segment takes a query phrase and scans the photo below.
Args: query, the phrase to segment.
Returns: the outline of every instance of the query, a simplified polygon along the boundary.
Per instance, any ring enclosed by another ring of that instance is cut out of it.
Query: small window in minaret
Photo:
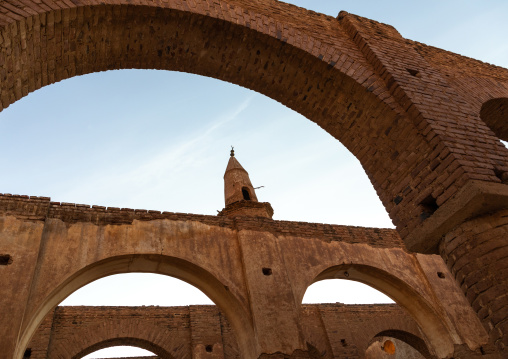
[[[248,187],[243,187],[242,190],[242,192],[244,200],[251,200],[249,192],[247,188]]]

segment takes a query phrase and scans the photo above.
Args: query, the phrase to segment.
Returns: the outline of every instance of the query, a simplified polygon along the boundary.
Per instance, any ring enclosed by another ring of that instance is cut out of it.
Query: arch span
[[[432,352],[442,356],[448,352],[453,352],[454,335],[443,321],[442,316],[436,311],[431,303],[425,298],[409,283],[382,269],[369,265],[348,263],[329,267],[317,275],[312,282],[308,284],[307,288],[313,283],[327,279],[345,279],[357,281],[366,284],[383,293],[389,297],[406,310],[409,314],[416,322],[430,344]]]
[[[17,357],[22,353],[41,322],[50,310],[73,292],[89,283],[104,277],[115,274],[137,272],[162,274],[171,276],[184,281],[198,288],[210,298],[224,313],[233,327],[239,347],[243,350],[242,356],[246,358],[252,358],[256,350],[255,336],[250,315],[228,287],[209,272],[198,265],[179,258],[163,255],[140,255],[127,255],[111,257],[88,265],[70,276],[49,294],[30,320],[22,336],[17,348]]]
[[[150,351],[162,359],[174,359],[176,358],[161,347],[151,342],[141,339],[137,338],[125,337],[115,338],[105,340],[94,344],[81,350],[76,348],[72,349],[80,351],[72,355],[70,359],[80,359],[87,355],[99,350],[108,348],[116,346],[131,346],[136,347]]]

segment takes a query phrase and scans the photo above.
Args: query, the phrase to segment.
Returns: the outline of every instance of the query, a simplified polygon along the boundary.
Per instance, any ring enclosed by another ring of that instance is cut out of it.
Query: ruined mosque
[[[395,230],[272,220],[272,205],[258,201],[247,172],[232,152],[224,176],[225,208],[215,216],[53,202],[47,197],[0,194],[0,359],[80,358],[99,349],[125,344],[146,349],[163,359],[284,359],[294,358],[359,359],[363,358],[508,359],[508,150],[499,140],[508,141],[508,70],[401,37],[394,27],[341,11],[335,18],[274,0],[4,0],[0,2],[0,110],[41,87],[78,75],[108,70],[136,68],[181,71],[211,77],[246,87],[272,98],[313,121],[348,148],[360,162],[395,225]],[[158,273],[178,278],[202,290],[216,305],[179,307],[57,307],[64,298],[88,283],[109,275],[130,272]],[[301,304],[304,293],[311,284],[332,277],[362,282],[390,296],[397,304],[377,305]]]

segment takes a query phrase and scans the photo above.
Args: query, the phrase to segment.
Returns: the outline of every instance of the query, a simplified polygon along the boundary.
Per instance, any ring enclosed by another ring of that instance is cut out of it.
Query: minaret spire
[[[269,203],[259,203],[254,188],[250,180],[248,173],[236,159],[233,146],[231,146],[230,156],[224,176],[224,185],[225,203],[226,207],[218,215],[235,216],[255,216],[272,218],[273,214],[273,209]]]

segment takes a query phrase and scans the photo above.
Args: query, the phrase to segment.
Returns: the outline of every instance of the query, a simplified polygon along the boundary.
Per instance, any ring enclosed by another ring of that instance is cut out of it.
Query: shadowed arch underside
[[[401,340],[415,349],[426,359],[432,359],[436,357],[431,355],[424,340],[414,334],[405,331],[397,330],[386,330],[376,335],[374,339],[381,337],[390,337]]]

